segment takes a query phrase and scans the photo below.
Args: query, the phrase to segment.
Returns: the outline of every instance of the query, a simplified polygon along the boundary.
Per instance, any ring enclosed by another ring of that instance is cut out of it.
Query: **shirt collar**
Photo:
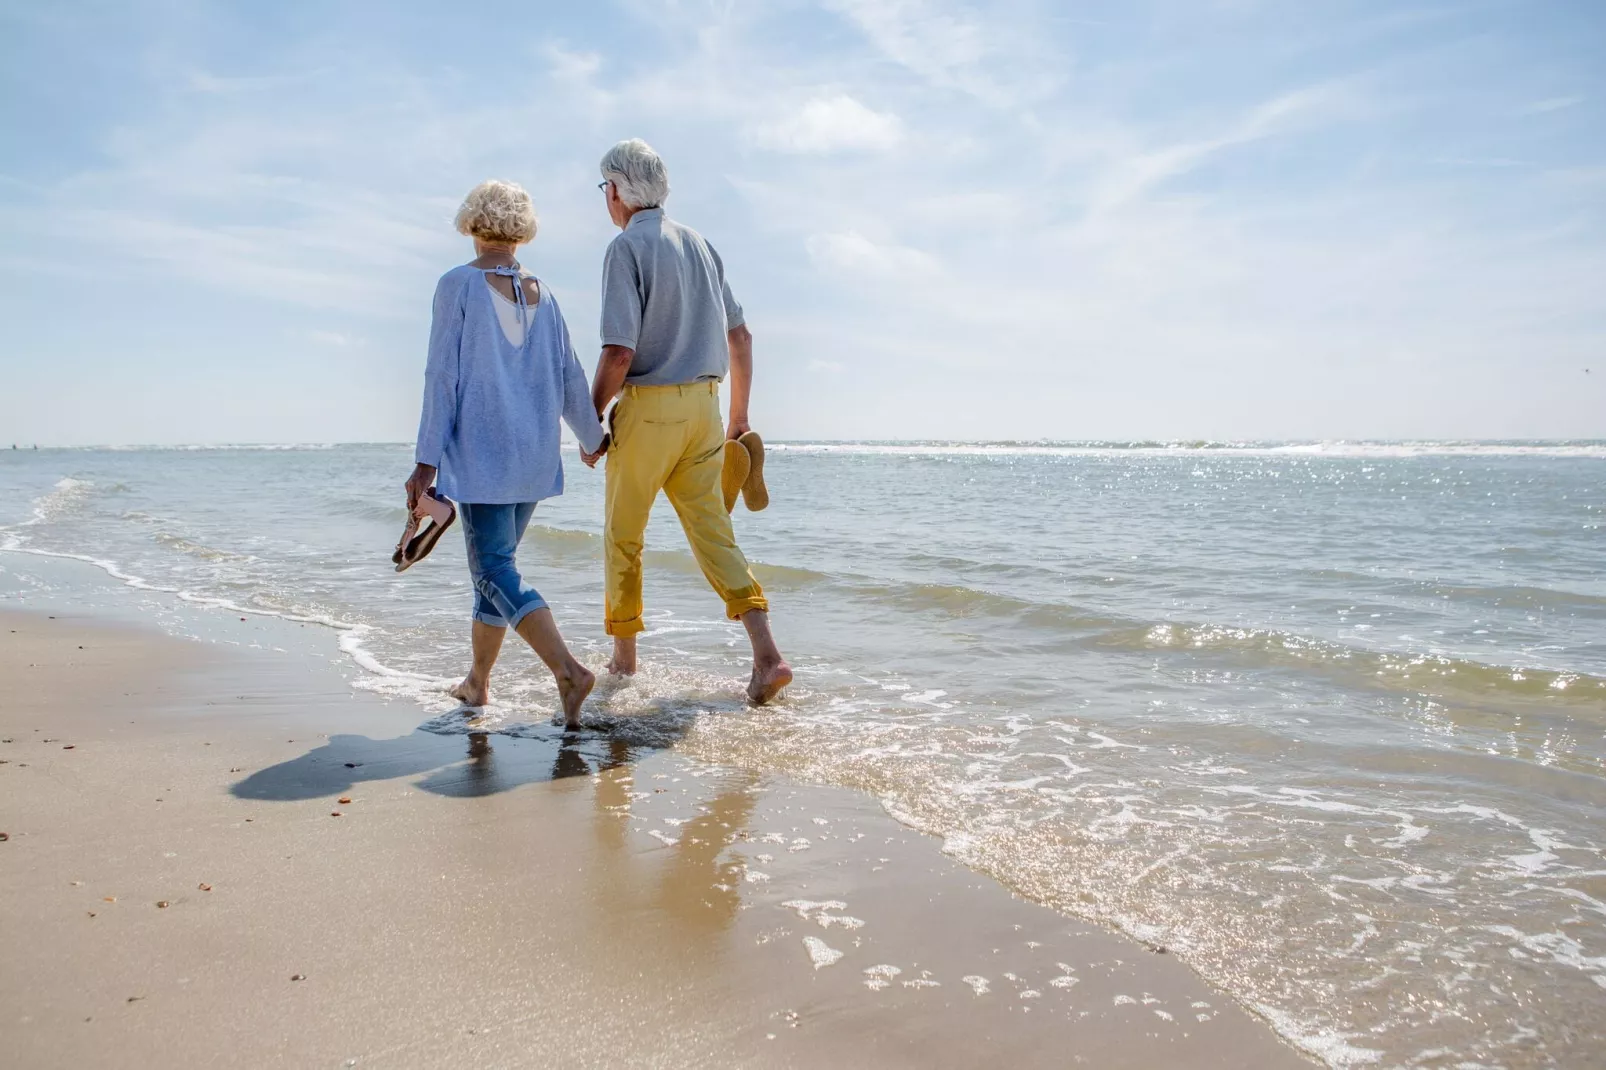
[[[627,229],[636,226],[638,222],[644,224],[661,219],[664,213],[662,207],[643,208],[634,213],[627,225]]]

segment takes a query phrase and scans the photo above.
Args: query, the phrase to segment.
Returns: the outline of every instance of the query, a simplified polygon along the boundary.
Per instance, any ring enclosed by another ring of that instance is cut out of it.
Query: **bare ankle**
[[[637,645],[634,637],[621,637],[615,636],[613,653],[608,665],[608,671],[613,674],[620,675],[627,675],[635,672],[637,664]]]

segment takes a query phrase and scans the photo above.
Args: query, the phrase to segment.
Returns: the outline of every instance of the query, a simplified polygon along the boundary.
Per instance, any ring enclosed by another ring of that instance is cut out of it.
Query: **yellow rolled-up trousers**
[[[718,382],[705,381],[669,386],[626,386],[612,417],[613,442],[606,459],[606,632],[625,638],[643,631],[642,561],[643,539],[652,507],[661,489],[675,508],[694,555],[707,581],[724,601],[727,616],[733,620],[752,609],[768,610],[768,603],[734,537],[731,518],[724,508],[720,483],[725,435],[719,411]]]

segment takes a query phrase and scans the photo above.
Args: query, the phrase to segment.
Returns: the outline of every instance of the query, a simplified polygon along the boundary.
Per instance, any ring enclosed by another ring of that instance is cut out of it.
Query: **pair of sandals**
[[[768,507],[769,497],[763,474],[764,450],[762,439],[756,432],[748,431],[737,438],[725,441],[721,484],[725,508],[732,513],[739,495],[749,511],[758,512]]]
[[[400,540],[392,556],[395,572],[403,572],[427,556],[455,521],[457,513],[452,502],[439,494],[435,487],[431,487],[421,497],[410,514]],[[428,525],[419,530],[426,520]]]
[[[763,478],[764,449],[762,439],[756,432],[749,431],[735,439],[725,441],[721,484],[726,512],[733,511],[738,495],[750,511],[757,512],[767,508],[770,498]],[[391,559],[397,573],[403,572],[429,555],[442,537],[455,521],[457,513],[454,504],[431,487],[423,494],[410,514]],[[604,453],[611,444],[611,434],[607,434],[599,450]]]

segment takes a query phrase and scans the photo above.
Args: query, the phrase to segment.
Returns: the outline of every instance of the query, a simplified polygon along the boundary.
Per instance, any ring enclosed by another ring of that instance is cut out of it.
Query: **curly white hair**
[[[487,241],[521,244],[532,241],[537,232],[537,217],[529,194],[519,184],[492,179],[480,183],[467,194],[455,217],[455,225],[459,233]]]

